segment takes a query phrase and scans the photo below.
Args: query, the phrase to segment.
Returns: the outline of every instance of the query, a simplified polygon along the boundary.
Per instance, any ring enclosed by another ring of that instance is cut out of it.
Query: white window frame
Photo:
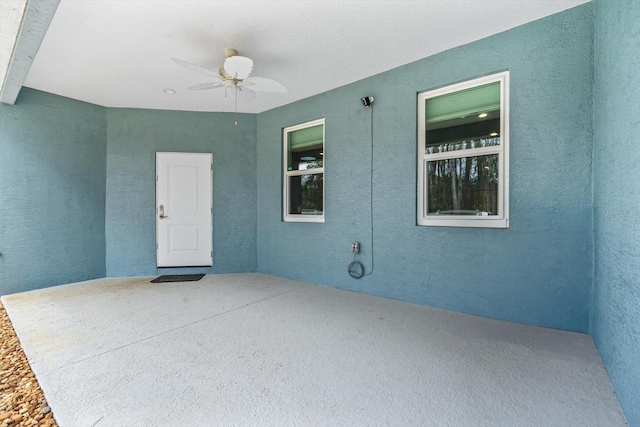
[[[324,223],[326,207],[325,202],[325,190],[326,178],[324,175],[324,167],[325,161],[323,155],[322,167],[302,170],[288,170],[288,133],[322,124],[323,128],[322,140],[323,144],[322,152],[324,153],[325,145],[325,133],[326,131],[325,118],[319,119],[284,128],[283,131],[283,167],[284,173],[283,178],[283,222],[301,222]],[[323,213],[319,215],[289,214],[289,177],[303,175],[310,174],[323,174]]]
[[[509,228],[509,70],[475,79],[424,92],[418,93],[418,131],[417,146],[418,150],[417,163],[418,178],[417,187],[417,224],[424,226],[480,227],[493,228]],[[426,136],[426,120],[425,101],[431,98],[495,82],[501,82],[500,101],[501,114],[500,133],[500,146],[486,147],[430,154],[425,154]],[[428,187],[426,183],[427,177],[426,170],[428,161],[477,156],[498,153],[498,215],[488,216],[446,215],[427,215],[428,209],[428,197],[426,193]]]

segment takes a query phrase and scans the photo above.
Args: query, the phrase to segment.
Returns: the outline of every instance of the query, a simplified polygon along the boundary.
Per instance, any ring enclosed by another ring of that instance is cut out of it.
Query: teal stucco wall
[[[592,4],[586,4],[481,40],[259,115],[257,128],[258,236],[258,271],[291,278],[483,316],[586,333],[592,275],[591,155],[592,151]],[[506,69],[510,70],[511,86],[510,229],[480,229],[416,226],[416,96],[418,92]],[[282,127],[326,117],[325,172],[325,224],[281,222]],[[352,240],[362,244],[361,260],[369,272],[374,248],[375,273],[356,281],[347,274]],[[374,161],[370,165],[371,111],[362,107],[360,97],[374,95],[373,114]],[[370,230],[370,171],[373,166],[373,245]]]
[[[640,101],[640,3],[636,0],[597,0],[595,25],[594,144],[594,265],[595,269],[591,332],[630,426],[640,426]]]
[[[156,269],[155,190],[155,152],[200,152],[213,154],[213,245],[214,259],[212,268],[176,269],[176,273],[200,272],[209,273],[252,272],[256,270],[256,115],[239,115],[238,125],[234,125],[234,115],[227,113],[204,113],[154,110],[108,109],[107,114],[106,241],[106,267],[108,276],[126,276],[172,274],[173,269]]]
[[[104,220],[105,198],[106,136],[105,108],[26,88],[22,88],[15,105],[0,104],[0,253],[0,295],[105,276],[105,225]]]

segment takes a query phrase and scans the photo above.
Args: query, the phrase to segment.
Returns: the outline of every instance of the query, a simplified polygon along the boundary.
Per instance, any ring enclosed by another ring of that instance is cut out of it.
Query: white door
[[[212,266],[212,155],[199,153],[156,153],[156,219],[157,241],[157,267],[163,267]]]

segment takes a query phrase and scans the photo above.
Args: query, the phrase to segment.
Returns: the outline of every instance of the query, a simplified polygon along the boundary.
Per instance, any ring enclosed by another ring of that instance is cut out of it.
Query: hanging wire
[[[237,125],[238,123],[238,87],[236,83],[235,88],[235,120],[234,124]]]
[[[373,198],[373,182],[374,160],[374,137],[373,104],[369,105],[370,111],[370,179],[370,222],[371,244],[371,271],[363,276],[367,276],[372,274],[374,270],[374,221]]]
[[[374,221],[373,198],[373,182],[374,160],[374,139],[373,116],[373,104],[371,104],[367,107],[370,108],[370,224],[371,246],[371,270],[365,274],[365,269],[362,263],[356,260],[356,253],[354,253],[353,261],[348,265],[348,274],[353,278],[358,279],[370,275],[374,272]]]
[[[353,278],[358,279],[364,276],[364,266],[360,262],[355,260],[356,256],[355,252],[353,261],[349,264],[348,269],[348,274]]]

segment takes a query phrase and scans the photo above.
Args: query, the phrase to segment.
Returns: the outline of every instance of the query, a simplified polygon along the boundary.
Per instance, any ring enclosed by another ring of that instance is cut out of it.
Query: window
[[[438,226],[509,228],[508,207],[508,168],[509,149],[508,104],[509,72],[505,72],[418,94],[418,225]]]
[[[324,153],[324,118],[299,125],[288,127],[283,130],[284,151],[284,175],[283,182],[284,222],[324,222],[324,165],[323,161]]]

